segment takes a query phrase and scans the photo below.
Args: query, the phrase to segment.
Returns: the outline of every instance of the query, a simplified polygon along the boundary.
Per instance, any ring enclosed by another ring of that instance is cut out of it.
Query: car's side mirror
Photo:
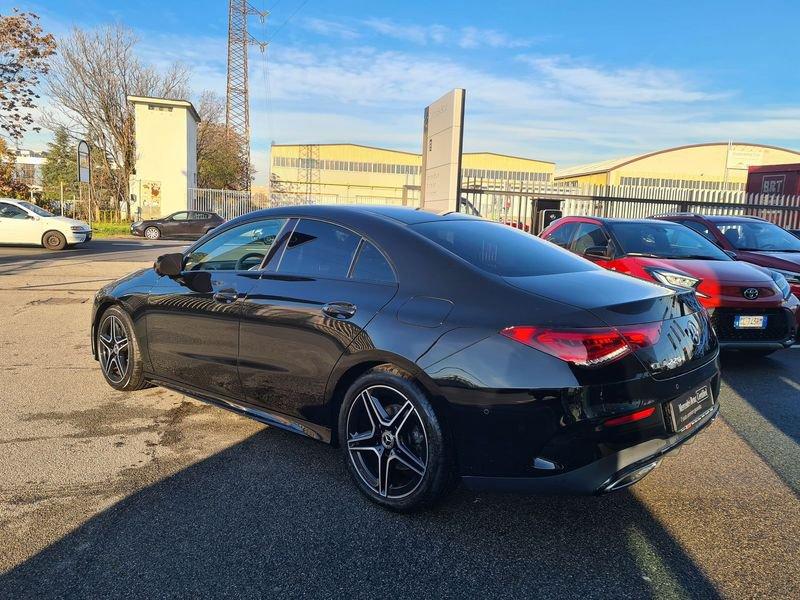
[[[158,257],[154,263],[153,267],[155,271],[159,276],[176,277],[180,275],[183,269],[183,262],[184,258],[181,253],[170,253]]]
[[[32,215],[28,215],[24,218],[26,218],[26,220],[36,220],[36,217]]]
[[[589,247],[584,250],[583,256],[588,259],[609,259],[609,248],[606,246],[595,246],[593,247]]]

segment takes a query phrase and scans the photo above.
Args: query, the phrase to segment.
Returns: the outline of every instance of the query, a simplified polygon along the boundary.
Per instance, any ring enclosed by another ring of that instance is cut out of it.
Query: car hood
[[[762,258],[759,262],[763,264],[769,262],[768,266],[774,268],[800,272],[800,253],[790,252],[763,252],[741,251],[741,258],[746,259],[750,257],[755,259]]]
[[[60,216],[46,217],[46,219],[49,222],[57,221],[56,222],[62,223],[68,226],[81,226],[89,231],[90,227],[86,222],[66,217]]]
[[[738,261],[706,260],[655,259],[643,257],[636,257],[637,262],[645,268],[656,268],[673,271],[691,276],[706,282],[715,282],[732,285],[755,286],[765,286],[770,287],[774,284],[771,276],[763,269],[747,263]]]

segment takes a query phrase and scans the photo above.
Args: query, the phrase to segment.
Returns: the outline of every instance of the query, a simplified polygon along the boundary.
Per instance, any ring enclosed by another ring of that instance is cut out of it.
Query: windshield
[[[724,260],[732,260],[728,255],[700,234],[683,225],[664,222],[616,222],[608,224],[624,254],[673,259]]]
[[[17,203],[24,208],[37,215],[43,217],[51,217],[55,215],[46,210],[36,205],[25,201],[21,201]]]
[[[590,262],[537,237],[506,225],[480,220],[443,220],[422,223],[411,226],[411,228],[449,251],[482,270],[505,277],[519,277],[595,270],[599,268]]]
[[[800,252],[800,240],[789,232],[769,222],[755,221],[733,221],[729,222],[716,222],[716,225],[729,242],[736,248],[740,250],[773,251]]]

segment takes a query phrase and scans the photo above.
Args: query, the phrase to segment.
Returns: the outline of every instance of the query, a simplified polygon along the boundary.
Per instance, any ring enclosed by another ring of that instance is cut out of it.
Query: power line
[[[268,43],[272,41],[291,19],[307,4],[309,0],[303,0],[290,15],[275,31],[269,39]]]

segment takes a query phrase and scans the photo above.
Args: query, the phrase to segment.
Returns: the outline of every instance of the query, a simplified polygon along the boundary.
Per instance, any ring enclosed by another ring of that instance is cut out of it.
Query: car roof
[[[314,217],[319,218],[344,219],[356,215],[388,219],[406,225],[434,221],[475,219],[475,217],[461,213],[449,213],[441,215],[430,212],[412,208],[371,205],[297,205],[264,209],[245,214],[235,220],[249,220],[255,218],[277,216]]]
[[[611,225],[619,223],[648,224],[662,224],[666,221],[653,218],[643,218],[633,219],[617,218],[588,216],[576,216],[563,217],[557,221],[559,222],[578,221],[584,221],[588,220],[595,221],[602,224],[609,224]]]
[[[702,217],[712,222],[751,222],[756,221],[761,223],[766,222],[766,220],[758,217],[752,216],[736,216],[714,215],[702,215]]]

